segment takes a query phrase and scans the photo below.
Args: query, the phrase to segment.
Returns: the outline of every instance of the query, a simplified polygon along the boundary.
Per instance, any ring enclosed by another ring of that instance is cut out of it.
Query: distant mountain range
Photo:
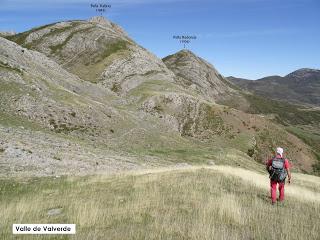
[[[233,77],[228,77],[228,81],[229,80],[241,88],[252,92],[258,95],[269,98],[277,100],[285,101],[296,104],[305,104],[309,105],[320,106],[320,70],[314,69],[303,68],[293,72],[283,77],[279,76],[272,76],[266,77],[256,80],[251,80]]]

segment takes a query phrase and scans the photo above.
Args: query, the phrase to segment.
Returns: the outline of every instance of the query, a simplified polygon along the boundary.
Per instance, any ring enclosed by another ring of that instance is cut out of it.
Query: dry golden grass
[[[129,172],[123,173],[123,176],[128,175],[134,175],[153,174],[167,172],[175,172],[180,171],[189,172],[196,171],[201,169],[205,169],[218,171],[227,176],[234,176],[239,178],[243,181],[247,182],[256,186],[263,189],[269,189],[268,173],[259,173],[254,171],[228,166],[220,165],[218,166],[194,166],[172,167],[141,170],[133,172]],[[298,173],[293,173],[293,177],[292,184],[286,184],[286,195],[299,199],[303,201],[320,202],[320,177]],[[96,177],[96,180],[100,178],[101,179],[107,178],[108,176],[101,175]],[[94,178],[91,180],[95,181]]]
[[[319,239],[320,225],[319,215],[320,207],[318,182],[319,178],[298,174],[293,176],[302,184],[286,186],[287,199],[283,205],[271,206],[269,197],[268,176],[243,169],[224,166],[200,167],[185,166],[187,167],[156,169],[110,176],[97,176],[53,179],[53,178],[31,180],[26,183],[1,181],[0,222],[0,239],[12,239],[11,228],[13,223],[77,223],[77,234],[71,237],[61,236],[38,236],[38,239],[169,239],[288,239]],[[62,213],[55,216],[48,216],[48,210],[61,207]],[[314,185],[313,190],[302,186],[310,182]],[[16,239],[33,239],[35,236],[24,236]]]

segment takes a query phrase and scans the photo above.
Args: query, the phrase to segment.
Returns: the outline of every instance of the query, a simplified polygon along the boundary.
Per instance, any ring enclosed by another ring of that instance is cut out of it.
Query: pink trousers
[[[283,182],[270,181],[271,191],[271,196],[272,202],[276,202],[277,198],[277,185],[278,183],[278,188],[280,193],[279,200],[282,201],[284,200],[284,187],[285,183]]]

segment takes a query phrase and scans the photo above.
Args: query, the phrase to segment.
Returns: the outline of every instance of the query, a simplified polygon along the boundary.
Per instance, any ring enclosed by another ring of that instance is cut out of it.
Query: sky
[[[273,75],[283,76],[300,68],[313,68],[320,69],[320,0],[111,0],[107,1],[69,0],[0,0],[0,31],[11,30],[18,32],[22,32],[41,25],[65,20],[84,19],[97,15],[94,9],[90,8],[91,3],[104,3],[111,4],[111,8],[102,15],[123,27],[133,40],[161,58],[185,48],[172,36],[179,35],[187,35],[198,36],[186,48],[213,64],[218,71],[225,76],[233,76],[252,79]]]

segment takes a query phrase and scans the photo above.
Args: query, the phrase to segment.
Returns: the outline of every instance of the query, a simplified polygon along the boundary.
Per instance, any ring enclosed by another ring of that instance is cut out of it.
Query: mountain
[[[209,63],[203,59],[197,56],[188,50],[182,50],[174,54],[167,56],[163,60],[167,67],[175,73],[177,83],[178,83],[186,88],[192,89],[198,92],[205,98],[212,101],[230,96],[236,92],[233,88],[233,84],[226,79]]]
[[[117,25],[102,17],[94,17],[87,21],[73,21],[61,22],[40,27],[7,38],[27,48],[41,52],[58,63],[72,73],[87,81],[93,82],[110,89],[118,94],[125,93],[145,81],[152,79],[173,81],[173,76],[172,72],[168,70],[161,60],[137,44]]]
[[[38,52],[27,49],[0,37],[0,132],[1,136],[0,147],[0,164],[2,165],[1,174],[8,175],[41,175],[64,174],[76,174],[93,171],[96,167],[96,162],[100,164],[99,169],[112,169],[117,166],[107,156],[113,156],[112,152],[101,149],[97,151],[96,147],[104,144],[105,139],[112,139],[112,129],[119,129],[118,134],[126,130],[124,126],[135,123],[130,120],[126,119],[126,115],[111,105],[112,100],[117,98],[111,92],[94,84],[84,81],[63,69],[60,65]],[[126,164],[123,160],[121,165],[125,168]],[[95,146],[91,145],[94,140]],[[94,154],[95,160],[91,159]],[[111,145],[112,141],[107,144]]]
[[[12,36],[16,34],[14,31],[0,31],[0,37],[7,37]]]
[[[293,72],[283,77],[277,76],[271,76],[263,78],[253,81],[245,79],[230,77],[228,79],[235,84],[240,87],[261,96],[277,100],[286,101],[290,103],[299,104],[303,104],[315,106],[320,106],[320,70],[303,68]]]
[[[38,175],[85,174],[101,171],[117,171],[182,163],[207,164],[213,161],[217,164],[224,164],[247,167],[257,165],[256,161],[262,162],[271,155],[274,148],[279,145],[284,146],[297,169],[311,173],[317,162],[313,148],[266,115],[253,114],[231,108],[220,103],[231,99],[241,105],[252,104],[236,86],[222,76],[213,66],[190,51],[180,51],[161,60],[133,41],[120,27],[106,19],[98,17],[85,21],[70,21],[51,24],[0,39],[0,131],[1,135],[0,152],[1,175]]]

